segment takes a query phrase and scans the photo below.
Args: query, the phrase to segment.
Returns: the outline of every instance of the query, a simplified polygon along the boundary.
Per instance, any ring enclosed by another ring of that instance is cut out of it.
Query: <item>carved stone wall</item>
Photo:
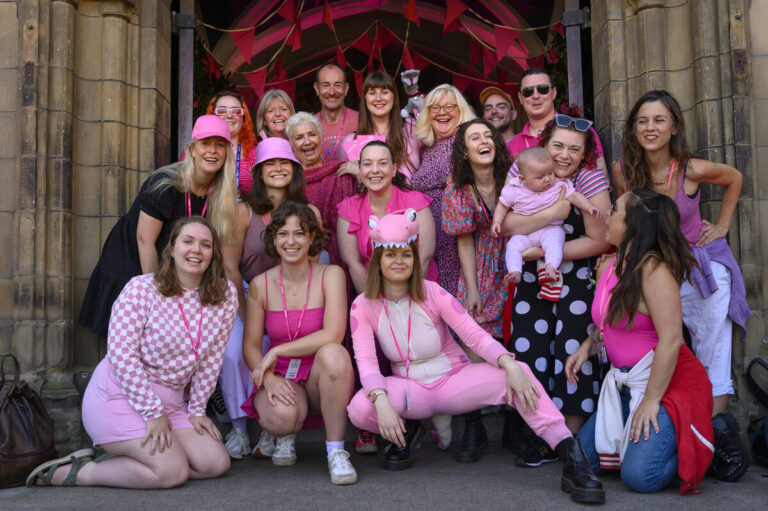
[[[738,335],[734,336],[733,365],[736,393],[732,406],[737,406],[743,418],[756,411],[756,406],[743,381],[744,365],[755,356],[768,353],[768,279],[768,156],[768,35],[761,25],[768,17],[768,3],[742,0],[594,0],[591,5],[591,19],[596,125],[607,152],[606,161],[620,158],[622,126],[635,100],[650,89],[667,89],[678,99],[683,110],[690,143],[697,156],[735,166],[744,176],[741,198],[727,239],[744,273],[748,301],[754,316],[748,322],[747,338],[742,342]],[[702,212],[705,218],[716,219],[722,189],[705,185],[702,189]]]

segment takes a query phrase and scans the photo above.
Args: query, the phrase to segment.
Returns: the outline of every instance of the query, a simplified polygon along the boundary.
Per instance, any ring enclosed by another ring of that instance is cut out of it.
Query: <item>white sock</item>
[[[345,449],[344,448],[344,442],[343,440],[341,441],[326,441],[326,444],[327,454],[330,454],[332,450],[336,449],[341,450]]]
[[[232,419],[232,427],[244,433],[248,432],[247,431],[247,417],[240,417],[238,418]]]

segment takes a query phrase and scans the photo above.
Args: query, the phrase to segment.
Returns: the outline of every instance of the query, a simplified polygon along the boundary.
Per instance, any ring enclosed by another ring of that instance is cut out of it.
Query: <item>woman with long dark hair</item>
[[[594,471],[605,469],[620,470],[622,480],[632,489],[642,492],[655,492],[669,485],[679,474],[683,481],[681,493],[694,492],[712,460],[711,387],[704,368],[683,342],[680,285],[690,279],[697,264],[680,229],[680,216],[674,202],[666,196],[643,188],[619,196],[610,214],[606,240],[618,249],[615,257],[605,260],[598,270],[598,283],[592,308],[592,317],[597,327],[590,336],[566,362],[565,372],[569,382],[576,383],[586,360],[594,352],[610,361],[611,367],[604,380],[596,413],[586,423],[579,434]]]

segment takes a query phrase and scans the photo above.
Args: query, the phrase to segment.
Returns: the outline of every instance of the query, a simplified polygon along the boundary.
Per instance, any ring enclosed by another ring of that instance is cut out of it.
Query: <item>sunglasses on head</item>
[[[581,132],[585,132],[590,129],[593,124],[593,122],[589,120],[581,118],[576,118],[563,114],[555,114],[555,121],[557,126],[563,128],[568,128],[572,125],[577,131]]]
[[[540,95],[545,95],[549,93],[551,86],[547,84],[539,84],[535,86],[529,86],[521,89],[521,93],[524,98],[528,98],[532,96],[534,92],[534,88]]]

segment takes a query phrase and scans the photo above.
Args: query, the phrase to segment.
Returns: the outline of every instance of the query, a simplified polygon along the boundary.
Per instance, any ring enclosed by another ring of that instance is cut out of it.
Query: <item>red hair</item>
[[[247,155],[251,148],[257,144],[257,140],[255,135],[253,122],[247,105],[244,103],[242,95],[233,91],[220,91],[210,100],[205,113],[215,116],[214,111],[215,104],[221,97],[233,97],[239,101],[244,112],[243,117],[243,126],[238,136],[238,140],[241,145],[243,156]]]

